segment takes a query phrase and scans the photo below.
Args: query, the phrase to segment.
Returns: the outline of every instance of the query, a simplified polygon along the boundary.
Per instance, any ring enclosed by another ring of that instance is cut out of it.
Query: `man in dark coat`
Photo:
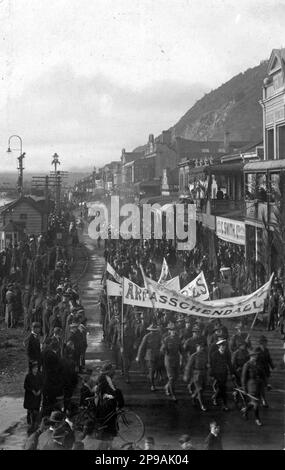
[[[217,398],[221,397],[223,404],[223,410],[228,412],[227,401],[227,386],[228,372],[230,372],[234,378],[234,373],[231,362],[231,358],[230,353],[227,353],[226,346],[227,342],[226,339],[221,339],[217,342],[218,350],[213,352],[209,359],[210,359],[210,374],[214,379],[213,390],[214,388],[213,401],[214,406],[217,406]]]
[[[41,367],[41,354],[40,335],[40,331],[41,327],[40,323],[36,322],[35,322],[33,323],[32,324],[32,330],[26,341],[26,345],[29,364],[30,365],[34,362],[38,363],[39,367]]]
[[[38,369],[38,361],[31,364],[29,373],[25,376],[24,387],[25,392],[23,408],[27,409],[27,422],[29,426],[28,434],[29,434],[35,431],[37,424],[39,413],[43,383],[42,375],[40,373]]]
[[[267,338],[263,335],[259,338],[259,343],[260,351],[258,355],[257,362],[259,366],[263,370],[264,374],[264,393],[262,397],[262,404],[264,407],[268,407],[268,405],[265,398],[265,391],[266,387],[269,391],[271,389],[271,385],[268,382],[271,372],[275,367],[273,362],[269,351],[267,347]]]
[[[210,432],[205,441],[205,450],[223,450],[222,440],[221,439],[220,432],[220,428],[215,421],[214,421],[210,423]]]

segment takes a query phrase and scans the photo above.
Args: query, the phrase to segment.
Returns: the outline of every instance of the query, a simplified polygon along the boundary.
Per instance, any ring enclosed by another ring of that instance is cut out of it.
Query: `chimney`
[[[168,131],[162,131],[162,144],[168,145],[168,147],[171,143],[171,134],[170,130],[166,130]]]
[[[149,134],[149,141],[148,142],[153,144],[154,142],[154,135],[153,134]]]
[[[230,148],[230,133],[229,131],[225,131],[224,134],[224,145],[225,153],[228,153]]]

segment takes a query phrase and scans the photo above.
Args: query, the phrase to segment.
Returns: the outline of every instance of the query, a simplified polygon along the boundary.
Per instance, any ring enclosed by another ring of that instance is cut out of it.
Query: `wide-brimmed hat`
[[[216,345],[220,345],[227,342],[228,341],[224,338],[220,338],[216,343]]]
[[[60,411],[53,411],[50,416],[49,419],[50,422],[53,423],[60,423],[64,421],[65,419],[65,415]]]
[[[158,331],[158,329],[157,325],[153,324],[152,324],[146,329],[149,331]]]

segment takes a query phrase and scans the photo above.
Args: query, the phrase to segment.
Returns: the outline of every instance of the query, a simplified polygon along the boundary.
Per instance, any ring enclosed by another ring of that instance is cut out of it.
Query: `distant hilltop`
[[[262,109],[259,101],[262,97],[262,90],[263,80],[266,74],[268,60],[262,60],[259,65],[235,76],[227,82],[216,89],[206,94],[194,104],[176,124],[171,129],[172,139],[179,137],[200,141],[210,140],[223,141],[225,131],[230,132],[230,140],[235,141],[250,141],[255,142],[262,139]],[[134,151],[143,150],[145,146],[135,148]]]

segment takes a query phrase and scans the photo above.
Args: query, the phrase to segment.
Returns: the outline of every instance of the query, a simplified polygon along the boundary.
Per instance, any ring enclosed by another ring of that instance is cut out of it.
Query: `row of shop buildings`
[[[285,219],[284,208],[285,188],[284,184],[285,160],[285,49],[274,49],[271,54],[263,84],[262,97],[260,102],[263,112],[263,134],[258,142],[231,142],[230,129],[225,130],[224,141],[195,141],[173,136],[171,130],[163,132],[157,139],[151,134],[146,145],[128,153],[123,148],[120,161],[113,162],[94,172],[85,184],[89,192],[94,194],[99,190],[145,202],[165,204],[181,202],[196,204],[197,221],[206,232],[230,244],[240,245],[244,250],[245,264],[256,287],[262,284],[272,271],[280,275],[285,263]]]

